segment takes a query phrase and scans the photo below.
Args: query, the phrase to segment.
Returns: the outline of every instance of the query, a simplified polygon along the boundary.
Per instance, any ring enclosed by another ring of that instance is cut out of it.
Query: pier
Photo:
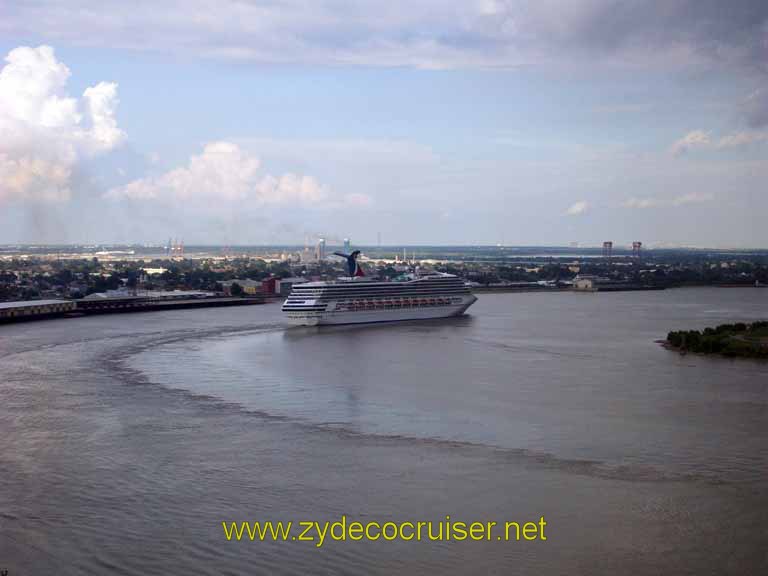
[[[54,318],[78,317],[85,315],[142,312],[194,308],[236,306],[264,304],[264,297],[222,297],[167,299],[144,297],[107,298],[95,300],[49,300],[10,302],[0,303],[0,323],[6,323]]]

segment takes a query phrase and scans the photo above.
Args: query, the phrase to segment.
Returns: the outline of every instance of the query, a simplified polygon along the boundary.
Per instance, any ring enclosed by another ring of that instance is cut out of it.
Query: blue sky
[[[596,244],[608,238],[620,244],[639,239],[650,245],[766,247],[768,230],[759,219],[768,209],[766,190],[768,139],[768,9],[762,2],[628,2],[620,6],[603,0],[523,2],[394,2],[398,10],[370,2],[220,2],[214,11],[206,3],[139,3],[130,11],[122,3],[44,2],[9,4],[0,31],[0,53],[7,56],[0,80],[0,242],[161,242],[174,235],[189,243],[303,243],[320,235],[374,244],[379,231],[385,243],[434,244]]]

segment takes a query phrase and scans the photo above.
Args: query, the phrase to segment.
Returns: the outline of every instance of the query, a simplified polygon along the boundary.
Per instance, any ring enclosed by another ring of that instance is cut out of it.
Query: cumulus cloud
[[[706,147],[710,145],[711,141],[709,133],[699,130],[695,130],[688,133],[681,138],[674,142],[670,149],[671,154],[675,156],[680,156],[692,149]]]
[[[565,214],[570,215],[580,215],[586,212],[588,208],[588,203],[585,201],[577,201],[569,207]]]
[[[261,175],[259,159],[232,142],[221,141],[206,144],[200,154],[191,156],[187,166],[177,168],[159,176],[138,179],[122,186],[111,189],[104,195],[108,198],[139,201],[180,202],[199,205],[214,210],[218,203],[246,202],[250,204],[284,204],[307,205],[315,204],[325,199],[328,194],[326,189],[310,176],[301,176],[290,173],[277,177],[267,174]]]
[[[140,50],[189,51],[192,47],[204,55],[261,62],[435,67],[480,66],[508,66],[563,57],[571,58],[641,59],[654,64],[663,53],[665,63],[679,59],[708,59],[765,67],[764,45],[768,6],[764,0],[731,0],[724,10],[722,0],[653,0],[618,2],[614,0],[474,0],[394,0],[376,3],[365,0],[346,0],[341,11],[336,0],[254,2],[250,0],[221,0],[214,5],[204,0],[165,0],[161,11],[174,17],[157,18],[157,3],[143,0],[128,3],[117,0],[74,0],[64,3],[53,0],[13,3],[4,10],[0,32],[51,37],[82,44],[118,46]]]
[[[710,193],[693,192],[680,195],[669,199],[654,197],[633,197],[624,202],[624,206],[628,208],[643,209],[661,207],[677,207],[692,204],[696,204],[708,202],[714,200],[714,195]]]
[[[35,48],[19,47],[9,52],[5,59],[6,63],[0,71],[0,200],[58,201],[70,198],[73,173],[83,159],[113,149],[123,140],[125,134],[118,128],[114,113],[118,102],[116,84],[103,82],[86,89],[80,101],[66,94],[66,84],[71,71],[56,59],[53,49],[47,45]]]
[[[111,150],[124,139],[124,133],[118,128],[115,113],[118,102],[117,95],[117,85],[113,83],[101,82],[95,86],[87,88],[84,92],[83,97],[85,109],[91,121],[91,126],[86,143],[95,151]]]

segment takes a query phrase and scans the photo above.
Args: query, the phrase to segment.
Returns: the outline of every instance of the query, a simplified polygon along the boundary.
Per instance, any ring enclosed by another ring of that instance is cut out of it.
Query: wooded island
[[[758,321],[751,323],[745,323],[723,324],[713,328],[708,327],[703,330],[673,331],[669,332],[666,341],[667,346],[683,353],[690,352],[708,354],[717,354],[730,357],[768,358],[768,321]]]

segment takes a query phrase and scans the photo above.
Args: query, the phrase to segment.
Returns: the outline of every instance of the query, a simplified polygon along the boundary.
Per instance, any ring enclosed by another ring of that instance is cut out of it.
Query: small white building
[[[578,275],[573,280],[573,286],[574,290],[578,291],[593,292],[597,290],[596,282],[597,278],[595,276],[587,275]]]

